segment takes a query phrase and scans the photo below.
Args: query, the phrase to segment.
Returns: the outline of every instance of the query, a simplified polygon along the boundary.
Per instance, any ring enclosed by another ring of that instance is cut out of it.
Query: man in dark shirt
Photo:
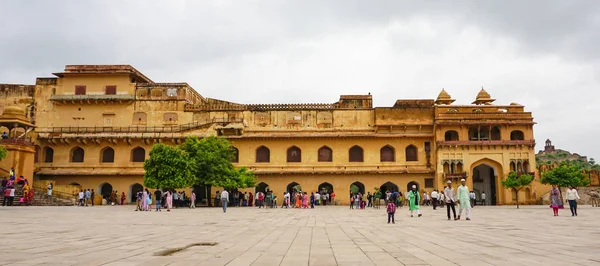
[[[162,193],[158,188],[154,193],[155,197],[156,207],[156,211],[161,211],[161,207]]]

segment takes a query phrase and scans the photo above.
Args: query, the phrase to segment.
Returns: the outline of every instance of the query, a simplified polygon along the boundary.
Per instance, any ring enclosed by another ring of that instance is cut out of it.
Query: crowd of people
[[[243,192],[237,191],[230,193],[226,190],[216,192],[214,200],[214,205],[217,206],[221,205],[223,207],[223,211],[226,212],[227,206],[244,207],[250,207],[254,206],[260,208],[278,208],[278,199],[274,192],[269,190],[265,192],[256,192],[256,195],[250,192]],[[307,192],[298,191],[288,192],[283,192],[281,208],[302,208],[306,209],[321,205],[332,205],[334,202],[335,196],[334,192],[329,193],[323,190],[319,192],[312,192],[309,196]]]
[[[35,194],[34,189],[31,185],[30,187],[28,180],[21,175],[19,178],[16,178],[16,174],[14,168],[11,168],[8,177],[3,177],[1,183],[0,189],[0,193],[3,197],[2,202],[2,206],[13,206],[14,204],[15,198],[19,193],[23,196],[18,199],[18,203],[21,205],[31,205]]]
[[[165,208],[169,213],[173,207],[177,208],[186,206],[190,208],[195,209],[196,195],[192,190],[190,197],[186,197],[185,193],[184,191],[178,192],[174,190],[164,190],[157,189],[153,192],[146,188],[140,191],[136,192],[136,207],[135,211],[150,211],[154,208],[152,206],[154,202],[155,210],[158,212]]]

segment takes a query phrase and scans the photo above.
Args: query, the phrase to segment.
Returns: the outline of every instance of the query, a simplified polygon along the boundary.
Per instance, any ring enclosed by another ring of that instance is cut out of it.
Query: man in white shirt
[[[474,191],[471,191],[469,194],[470,199],[471,203],[471,207],[474,208],[476,204],[476,195]]]
[[[451,219],[450,215],[450,211],[451,209],[454,217],[454,220],[457,220],[455,206],[454,207],[455,201],[455,195],[452,186],[452,182],[448,179],[447,184],[447,185],[444,190],[444,194],[445,200],[447,207],[447,216],[449,221]]]
[[[317,205],[319,205],[320,197],[321,197],[319,193],[317,191],[314,195],[315,201],[315,205],[319,206]]]
[[[568,201],[570,207],[571,213],[572,211],[572,216],[577,216],[577,200],[581,199],[580,198],[576,189],[573,188],[570,184],[566,192],[566,198]]]
[[[229,200],[229,193],[225,190],[227,189],[223,189],[223,190],[221,194],[221,200],[223,208],[223,212],[225,213],[227,209],[227,205]]]
[[[83,190],[80,190],[79,195],[78,193],[79,202],[79,206],[84,206],[84,194]]]
[[[485,192],[482,191],[481,196],[481,200],[484,205],[487,205]]]
[[[438,202],[438,195],[437,190],[434,189],[431,194],[431,198],[433,207],[433,210],[437,210],[436,209]]]

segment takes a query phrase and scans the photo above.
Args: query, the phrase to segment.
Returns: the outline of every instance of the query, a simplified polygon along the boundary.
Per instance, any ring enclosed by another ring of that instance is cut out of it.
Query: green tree
[[[360,189],[359,188],[359,187],[354,184],[353,183],[350,187],[350,191],[353,193],[358,193]]]
[[[193,184],[194,178],[191,171],[191,166],[189,158],[185,152],[178,148],[169,146],[160,143],[152,146],[149,159],[145,160],[144,165],[145,174],[144,175],[144,186],[152,188],[171,189],[177,189],[191,186]]]
[[[504,180],[501,181],[502,185],[506,188],[513,190],[516,194],[516,203],[518,209],[519,207],[519,201],[518,197],[519,191],[529,184],[533,181],[533,177],[532,176],[527,174],[523,174],[519,176],[513,171],[514,172],[509,173],[508,177]]]
[[[235,157],[235,151],[228,140],[212,136],[200,139],[196,137],[190,137],[181,145],[181,149],[187,153],[192,167],[192,174],[195,176],[193,184],[207,186],[208,195],[212,195],[211,190],[212,186],[222,187],[232,189],[251,187],[255,186],[255,178],[253,172],[249,171],[245,168],[235,168],[231,162]],[[210,206],[212,201],[208,201]]]
[[[4,146],[0,146],[0,160],[1,160],[7,157],[7,151],[5,147]]]
[[[577,164],[562,162],[556,167],[543,173],[543,175],[541,179],[541,183],[546,184],[556,185],[559,187],[566,187],[570,185],[574,187],[584,187],[589,185],[592,181],[581,171],[583,170],[579,164]]]

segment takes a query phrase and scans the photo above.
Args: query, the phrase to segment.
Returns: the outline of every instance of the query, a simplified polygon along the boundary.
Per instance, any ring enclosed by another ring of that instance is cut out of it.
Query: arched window
[[[232,146],[232,150],[233,156],[231,162],[234,163],[238,163],[239,161],[239,150],[237,148],[233,147]]]
[[[113,149],[110,147],[105,147],[105,148],[101,150],[101,159],[100,159],[102,163],[113,163],[114,161],[114,149]]]
[[[332,149],[326,146],[322,146],[318,151],[318,161],[321,162],[332,162]]]
[[[395,150],[392,146],[388,145],[386,145],[380,149],[380,161],[383,162],[394,162],[395,160]]]
[[[133,149],[131,153],[131,161],[134,162],[144,162],[145,160],[145,149],[141,147],[137,147]]]
[[[445,141],[458,141],[459,139],[458,132],[453,130],[450,130],[445,132]]]
[[[418,152],[417,147],[413,145],[410,145],[405,149],[406,161],[418,161]]]
[[[495,126],[491,128],[491,140],[500,140],[501,138],[500,128],[496,126]]]
[[[84,160],[84,150],[80,147],[76,147],[72,149],[70,154],[71,162],[83,162]]]
[[[293,146],[287,149],[287,162],[301,162],[301,149],[295,146]]]
[[[352,162],[362,162],[364,161],[363,154],[363,149],[359,146],[354,146],[350,148],[349,153],[349,161]]]
[[[53,161],[53,156],[54,152],[52,148],[50,147],[45,147],[44,150],[44,163],[52,163]]]
[[[522,131],[518,130],[515,130],[511,132],[510,137],[511,140],[524,140],[524,133]]]
[[[265,163],[270,162],[270,151],[267,147],[263,146],[260,146],[256,151],[256,162],[259,163]]]

